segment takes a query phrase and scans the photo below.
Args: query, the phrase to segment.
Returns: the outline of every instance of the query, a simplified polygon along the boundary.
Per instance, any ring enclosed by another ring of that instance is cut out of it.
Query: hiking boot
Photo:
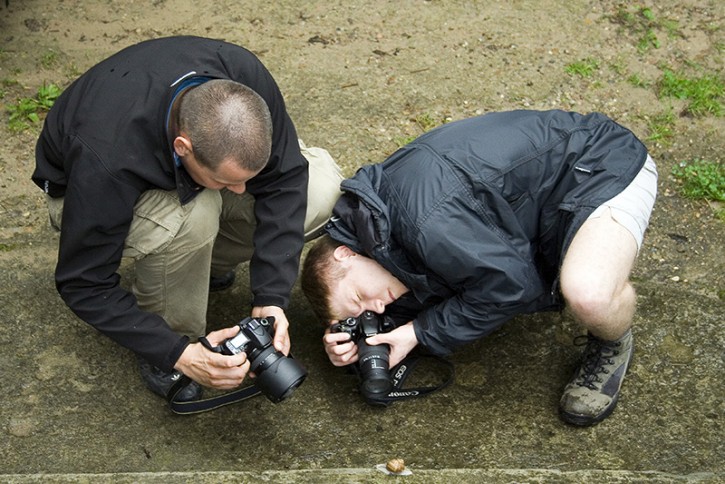
[[[212,276],[210,277],[209,290],[211,292],[215,292],[224,290],[232,286],[235,280],[235,272],[232,270],[223,275],[218,277]]]
[[[586,345],[579,367],[575,373],[573,378],[565,388],[559,406],[559,413],[561,418],[568,423],[581,426],[588,426],[600,422],[612,413],[617,403],[620,389],[626,372],[632,359],[633,345],[631,330],[628,330],[622,337],[615,341],[604,341],[590,334],[586,336]]]
[[[172,387],[183,375],[181,372],[175,371],[169,373],[165,372],[149,363],[144,359],[139,357],[138,359],[140,374],[146,385],[151,391],[165,398]],[[173,401],[182,402],[193,401],[201,399],[202,393],[202,387],[197,383],[190,380],[189,384],[182,388],[176,395]]]

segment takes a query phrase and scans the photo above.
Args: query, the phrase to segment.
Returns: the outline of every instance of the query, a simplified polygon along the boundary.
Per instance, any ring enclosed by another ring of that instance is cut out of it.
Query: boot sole
[[[583,427],[597,424],[611,415],[618,403],[618,394],[617,398],[613,400],[609,407],[606,408],[604,412],[594,417],[566,412],[560,408],[559,413],[560,418],[565,422],[574,425]]]

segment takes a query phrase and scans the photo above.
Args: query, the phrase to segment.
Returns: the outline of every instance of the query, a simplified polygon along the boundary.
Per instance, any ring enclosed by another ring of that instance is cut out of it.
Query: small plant
[[[648,118],[648,126],[650,134],[647,138],[648,141],[657,141],[662,142],[666,141],[674,135],[675,116],[671,109],[667,113],[661,114]]]
[[[10,244],[0,243],[0,252],[8,252],[13,250],[16,249],[17,245],[15,244]]]
[[[617,75],[621,76],[625,76],[627,73],[627,69],[625,61],[621,57],[617,57],[614,61],[610,62],[609,66]]]
[[[627,80],[632,85],[636,87],[644,88],[648,88],[651,84],[649,82],[643,79],[638,75],[636,74],[632,74],[634,75],[629,76]]]
[[[417,135],[414,135],[410,136],[405,136],[407,137],[400,136],[396,136],[393,140],[397,147],[399,148],[407,145],[413,141],[417,138]]]
[[[9,116],[8,123],[10,130],[18,132],[30,128],[31,124],[39,123],[40,119],[40,113],[48,111],[53,105],[55,101],[62,91],[56,84],[45,84],[39,88],[35,97],[31,98],[20,98],[17,103],[8,107]]]
[[[651,48],[658,49],[661,44],[654,31],[648,28],[643,35],[637,43],[637,47],[640,52],[645,52]]]
[[[599,63],[597,60],[590,58],[586,58],[579,61],[568,64],[565,68],[565,72],[571,75],[577,75],[584,78],[587,77],[591,77],[594,72],[599,69]]]
[[[429,113],[425,113],[420,115],[415,118],[415,121],[424,132],[426,132],[440,124],[439,122],[435,121],[433,117]]]
[[[52,50],[48,50],[42,55],[40,62],[43,67],[47,69],[53,67],[57,64],[58,60],[58,53]]]
[[[0,99],[4,99],[7,94],[8,94],[8,90],[4,88],[13,86],[17,84],[17,81],[12,80],[5,78],[0,81]]]
[[[662,45],[657,35],[656,30],[661,29],[665,30],[669,36],[679,35],[677,22],[666,19],[658,19],[652,9],[648,7],[638,7],[633,11],[628,10],[622,6],[610,20],[621,25],[633,33],[638,38],[636,44],[638,50],[643,53],[653,48],[657,49]]]
[[[664,29],[668,34],[669,37],[683,36],[679,31],[679,25],[677,21],[668,19],[662,19],[659,23],[660,27]]]
[[[675,73],[670,70],[665,69],[659,85],[659,97],[671,97],[688,101],[687,112],[694,116],[701,116],[707,114],[719,116],[723,115],[722,99],[725,94],[725,83],[715,75],[705,75],[699,78],[688,78],[683,75]]]
[[[684,161],[675,166],[672,171],[673,176],[681,183],[682,193],[685,197],[696,199],[706,199],[721,202],[725,201],[725,166],[721,163],[698,159],[691,161]]]
[[[412,119],[419,127],[422,131],[424,133],[436,127],[449,121],[451,119],[445,118],[440,121],[436,121],[434,117],[427,113],[419,115]],[[403,147],[416,139],[420,135],[411,135],[413,136],[399,137],[395,137],[393,141],[396,143],[397,147]]]
[[[721,54],[724,52],[725,52],[725,41],[719,41],[715,43],[714,47],[717,52]]]
[[[46,111],[50,109],[53,105],[55,101],[62,92],[61,88],[54,84],[43,84],[38,90],[37,95],[37,99],[38,105],[40,109]]]

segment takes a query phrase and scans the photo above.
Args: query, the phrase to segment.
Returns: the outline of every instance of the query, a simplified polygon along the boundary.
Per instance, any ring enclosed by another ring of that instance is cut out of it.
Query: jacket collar
[[[170,102],[168,104],[165,120],[165,126],[168,145],[174,161],[173,167],[175,175],[176,188],[182,205],[191,201],[204,187],[196,183],[187,172],[180,160],[173,147],[173,141],[175,134],[169,131],[171,111],[174,103],[178,96],[188,89],[199,85],[211,79],[205,76],[197,76],[195,70],[186,74],[172,83],[170,87],[174,89]]]
[[[385,247],[390,237],[390,229],[388,208],[380,198],[377,193],[382,175],[382,168],[378,165],[370,165],[360,169],[353,178],[343,180],[341,187],[344,193],[337,203],[333,211],[333,215],[326,229],[332,238],[348,246],[356,252],[370,255]]]

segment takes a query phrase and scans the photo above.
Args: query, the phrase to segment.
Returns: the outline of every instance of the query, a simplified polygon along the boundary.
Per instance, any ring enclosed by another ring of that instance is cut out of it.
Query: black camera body
[[[250,365],[250,370],[256,374],[255,384],[270,401],[277,403],[289,397],[296,388],[303,382],[307,375],[307,371],[295,359],[286,356],[275,349],[273,345],[273,317],[261,318],[246,317],[238,325],[240,330],[237,335],[224,341],[220,346],[222,354],[233,355],[243,352],[247,354]]]
[[[384,344],[378,345],[368,345],[365,339],[376,334],[388,332],[395,328],[393,321],[388,317],[365,310],[359,317],[349,317],[331,326],[331,332],[345,332],[349,334],[351,340],[358,345],[358,367],[361,380],[360,390],[366,399],[374,398],[386,395],[393,389],[393,385],[389,370],[389,345]]]

